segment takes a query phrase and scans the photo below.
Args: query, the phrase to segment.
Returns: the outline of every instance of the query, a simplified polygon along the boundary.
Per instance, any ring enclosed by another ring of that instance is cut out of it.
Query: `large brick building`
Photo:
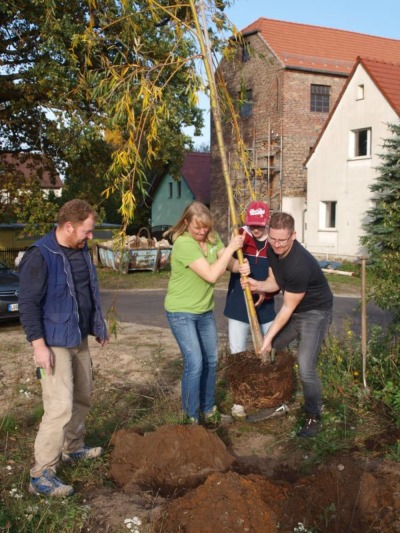
[[[218,68],[237,111],[241,137],[247,149],[251,169],[250,176],[252,188],[258,197],[268,201],[272,209],[288,211],[295,216],[298,240],[303,241],[302,233],[307,187],[307,178],[304,164],[358,56],[397,62],[400,56],[400,40],[372,36],[334,29],[260,18],[242,31],[242,40],[236,42],[236,52],[233,59],[223,59]],[[217,229],[225,239],[230,226],[227,197],[213,121],[211,127],[211,152],[212,156],[211,187],[211,209],[215,217]],[[249,193],[243,168],[238,163],[237,142],[231,120],[226,119],[223,131],[234,194],[239,212],[249,201]]]

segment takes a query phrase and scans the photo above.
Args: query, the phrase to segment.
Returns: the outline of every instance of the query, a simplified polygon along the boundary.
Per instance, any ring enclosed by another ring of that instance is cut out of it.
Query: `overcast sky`
[[[236,0],[235,4],[226,11],[228,18],[238,29],[242,29],[260,17],[334,28],[396,39],[400,39],[400,0],[379,0],[374,2],[366,0],[336,0],[326,3],[315,0],[285,0],[272,2],[268,0]],[[203,131],[203,136],[194,138],[195,145],[209,144],[209,105],[206,98],[202,97],[199,104],[205,111],[205,127]]]

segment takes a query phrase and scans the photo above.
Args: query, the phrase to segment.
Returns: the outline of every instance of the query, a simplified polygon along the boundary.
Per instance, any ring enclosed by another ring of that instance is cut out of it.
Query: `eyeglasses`
[[[268,241],[272,244],[281,246],[285,246],[289,241],[292,235],[292,232],[287,239],[276,239],[269,236],[268,237]]]
[[[267,226],[257,225],[250,225],[248,226],[251,231],[256,230],[264,231],[266,227]]]

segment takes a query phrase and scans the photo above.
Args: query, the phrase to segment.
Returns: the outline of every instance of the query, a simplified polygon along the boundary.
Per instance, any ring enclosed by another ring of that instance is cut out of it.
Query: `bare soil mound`
[[[225,445],[214,433],[207,431],[203,426],[189,425],[172,425],[162,427],[152,433],[148,433],[143,436],[128,430],[122,429],[115,434],[112,443],[114,447],[112,454],[111,476],[119,487],[123,487],[124,493],[135,492],[138,486],[143,489],[153,489],[161,495],[176,494],[185,489],[195,487],[204,481],[210,473],[228,471],[235,459],[226,449]]]
[[[189,533],[242,532],[262,533],[276,531],[292,532],[303,523],[304,530],[325,532],[342,531],[353,533],[364,531],[377,531],[384,533],[400,531],[399,465],[386,462],[383,470],[381,461],[363,462],[350,455],[334,458],[330,462],[316,467],[308,476],[299,474],[291,480],[283,467],[275,470],[273,479],[256,472],[243,474],[243,462],[236,462],[216,434],[200,426],[175,426],[163,426],[153,433],[142,435],[125,430],[116,433],[112,455],[111,475],[124,492],[132,495],[144,489],[152,489],[154,494],[169,496],[153,519],[152,531],[172,533],[178,531]]]
[[[287,402],[291,399],[293,392],[294,385],[293,366],[293,356],[287,351],[276,352],[273,360],[269,359],[263,363],[260,358],[253,352],[242,352],[228,356],[225,361],[226,365],[226,374],[227,382],[235,403],[242,405],[247,409],[255,409],[275,407]]]
[[[211,474],[203,485],[175,500],[170,504],[162,521],[162,531],[171,532],[183,531],[187,533],[209,533],[258,532],[263,533],[276,531],[278,524],[278,520],[274,510],[277,501],[283,500],[285,496],[284,491],[260,476],[241,476],[233,472],[224,474],[220,473]]]

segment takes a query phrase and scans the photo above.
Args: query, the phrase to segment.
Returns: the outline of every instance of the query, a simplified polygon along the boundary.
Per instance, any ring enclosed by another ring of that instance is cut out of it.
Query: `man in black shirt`
[[[92,237],[97,215],[87,202],[76,199],[66,203],[59,211],[57,227],[40,239],[25,252],[19,267],[20,277],[19,305],[21,322],[28,340],[32,344],[35,363],[42,387],[44,413],[35,442],[35,463],[31,470],[29,492],[49,496],[68,496],[74,493],[72,486],[66,484],[56,476],[56,469],[60,459],[71,462],[84,458],[98,457],[103,452],[100,447],[92,448],[84,444],[85,419],[90,407],[91,386],[92,382],[91,359],[88,347],[88,334],[94,335],[103,347],[108,341],[108,333],[101,311],[96,271],[90,257],[87,242]]]
[[[305,403],[306,422],[297,435],[305,437],[316,435],[320,431],[322,402],[321,395],[321,386],[317,371],[317,362],[320,350],[332,319],[333,296],[326,279],[316,260],[296,239],[293,217],[287,213],[277,212],[270,217],[268,240],[271,248],[269,255],[270,266],[268,277],[265,281],[258,281],[248,278],[248,282],[252,291],[274,292],[279,289],[283,291],[283,304],[271,326],[264,337],[261,353],[270,352],[272,348],[281,349],[289,345],[293,340],[299,339],[297,356]]]

